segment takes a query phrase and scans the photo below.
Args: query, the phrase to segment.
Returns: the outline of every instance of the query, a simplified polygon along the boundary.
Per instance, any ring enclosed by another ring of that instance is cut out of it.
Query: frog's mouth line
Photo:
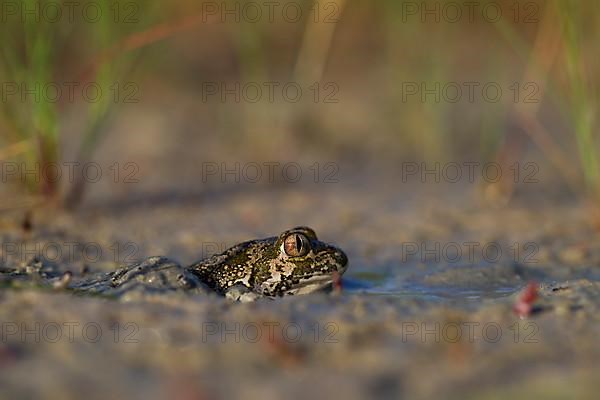
[[[292,294],[306,294],[311,293],[317,290],[324,288],[332,283],[333,279],[331,275],[321,275],[317,276],[311,276],[304,278],[300,277],[300,282],[285,293]]]

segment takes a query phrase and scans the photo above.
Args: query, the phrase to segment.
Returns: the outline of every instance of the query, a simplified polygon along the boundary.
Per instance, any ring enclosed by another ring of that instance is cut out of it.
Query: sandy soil
[[[396,191],[385,186],[370,190],[355,185],[324,187],[285,186],[271,190],[248,190],[143,198],[128,205],[97,202],[72,213],[36,210],[30,232],[22,231],[23,212],[16,211],[2,218],[2,265],[0,367],[0,398],[105,398],[109,397],[205,399],[238,397],[251,398],[363,398],[367,396],[425,398],[594,398],[599,388],[600,280],[600,245],[586,209],[570,201],[556,203],[516,200],[507,208],[489,208],[466,201],[467,193],[443,197]],[[322,240],[337,244],[346,251],[351,261],[341,291],[242,304],[232,303],[216,295],[148,293],[126,301],[73,295],[31,279],[32,271],[48,277],[59,276],[69,269],[77,277],[155,255],[165,255],[185,265],[240,241],[272,235],[299,224],[312,226]],[[538,281],[539,295],[531,316],[520,320],[512,306],[530,281]],[[8,271],[17,269],[28,277],[8,283]],[[491,250],[502,248],[500,258]]]

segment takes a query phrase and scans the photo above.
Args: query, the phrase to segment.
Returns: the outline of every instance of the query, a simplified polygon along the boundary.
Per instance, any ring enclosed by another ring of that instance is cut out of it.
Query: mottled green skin
[[[314,231],[307,227],[296,227],[281,234],[277,237],[273,237],[241,243],[229,249],[222,253],[196,263],[186,269],[211,288],[223,294],[230,288],[240,285],[255,293],[268,296],[278,296],[309,293],[327,286],[332,283],[334,271],[342,275],[347,268],[348,260],[345,254],[338,248],[319,241]],[[308,238],[310,245],[310,251],[304,256],[293,257],[286,254],[282,247],[283,242],[287,236],[294,233],[303,234]]]

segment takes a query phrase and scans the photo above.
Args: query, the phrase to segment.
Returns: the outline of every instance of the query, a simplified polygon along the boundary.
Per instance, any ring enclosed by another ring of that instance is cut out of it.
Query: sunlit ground
[[[597,390],[600,275],[597,123],[597,5],[568,0],[526,1],[397,1],[161,2],[90,2],[4,1],[0,5],[0,211],[0,371],[1,398],[230,398],[333,397],[428,398],[592,398]],[[147,290],[121,296],[74,295],[68,285],[161,254],[185,266],[247,240],[270,237],[299,224],[311,226],[323,241],[337,245],[347,253],[351,266],[330,292],[236,304],[216,294],[197,295]]]

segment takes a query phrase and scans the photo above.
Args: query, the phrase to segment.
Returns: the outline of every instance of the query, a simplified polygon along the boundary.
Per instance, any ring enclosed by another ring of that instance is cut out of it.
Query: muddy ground
[[[399,190],[391,185],[348,185],[312,186],[287,185],[266,189],[217,190],[211,193],[142,196],[128,202],[91,201],[73,213],[37,208],[31,217],[31,228],[23,230],[23,209],[2,214],[2,263],[4,282],[0,294],[0,388],[1,398],[176,398],[180,399],[249,398],[459,398],[596,398],[600,373],[600,243],[587,208],[571,198],[545,202],[542,197],[516,198],[506,207],[491,207],[474,200],[472,190],[455,190],[452,195],[439,196],[423,190]],[[8,283],[7,271],[16,269],[58,277],[67,270],[79,277],[154,255],[165,255],[185,265],[243,240],[274,235],[295,225],[311,225],[323,241],[337,244],[348,253],[350,264],[339,291],[241,304],[214,295],[192,296],[181,294],[150,293],[125,299],[79,296],[30,278]],[[512,308],[529,282],[535,282],[540,294],[529,316],[520,318]]]

